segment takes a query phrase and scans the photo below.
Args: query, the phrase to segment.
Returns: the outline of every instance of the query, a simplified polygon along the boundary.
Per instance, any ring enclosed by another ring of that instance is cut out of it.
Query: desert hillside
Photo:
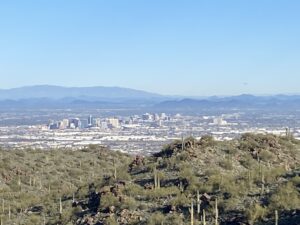
[[[75,151],[64,149],[46,151],[32,150],[15,151],[2,149],[0,157],[0,194],[1,206],[0,213],[2,224],[99,224],[159,224],[189,224],[193,225],[202,224],[285,224],[296,225],[300,223],[300,142],[291,137],[282,137],[271,135],[245,134],[238,139],[230,141],[215,141],[211,136],[205,136],[198,140],[191,137],[173,142],[166,146],[159,152],[149,157],[133,156],[111,151],[101,146],[90,146],[81,151]]]

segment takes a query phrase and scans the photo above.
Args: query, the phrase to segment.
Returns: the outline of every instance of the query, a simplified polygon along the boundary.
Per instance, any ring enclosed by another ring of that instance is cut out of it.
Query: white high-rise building
[[[115,118],[109,118],[108,120],[108,124],[113,128],[119,128],[119,119]]]
[[[95,121],[95,126],[97,127],[101,127],[101,119],[100,118],[96,118]]]
[[[216,125],[223,126],[228,124],[227,121],[223,120],[223,118],[222,117],[218,117],[213,119],[213,124]]]

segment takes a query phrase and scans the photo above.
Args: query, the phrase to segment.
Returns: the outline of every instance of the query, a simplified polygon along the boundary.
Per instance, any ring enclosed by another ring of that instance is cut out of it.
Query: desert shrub
[[[186,152],[183,152],[179,153],[176,157],[176,162],[179,163],[183,161],[187,161],[189,158],[189,154]]]
[[[185,163],[183,164],[182,164],[180,168],[179,179],[187,183],[189,187],[190,186],[195,186],[196,184],[197,178],[194,174],[193,170],[190,165],[189,165]]]
[[[236,210],[236,206],[239,202],[240,204],[240,199],[238,198],[233,197],[231,198],[224,200],[226,201],[220,202],[219,203],[219,207],[224,209],[226,211],[232,211]]]
[[[246,154],[239,160],[241,161],[239,161],[241,165],[248,169],[250,169],[254,168],[256,164],[256,160],[254,160],[252,156],[250,154]]]
[[[119,199],[111,193],[107,194],[101,197],[100,202],[100,209],[103,210],[104,210],[111,206],[119,207],[120,205]]]
[[[119,224],[116,219],[115,217],[110,217],[107,219],[106,220],[104,224],[105,225],[118,225]]]
[[[247,208],[246,213],[247,218],[250,225],[252,225],[257,221],[261,219],[263,219],[266,214],[266,208],[257,203]]]
[[[29,224],[36,225],[43,223],[42,222],[42,218],[40,216],[36,215],[30,215],[30,217],[28,219]]]
[[[216,142],[213,136],[207,135],[203,135],[205,136],[202,136],[199,142],[200,145],[204,147],[208,147],[209,146],[211,147],[215,145],[216,143]]]
[[[21,151],[17,151],[15,152],[16,156],[23,158],[25,155],[24,151],[20,150]]]
[[[232,146],[228,147],[224,150],[227,154],[234,155],[238,153],[238,149]]]
[[[147,200],[153,200],[162,198],[166,198],[171,195],[176,195],[180,192],[179,191],[177,187],[164,187],[166,188],[162,188],[153,190],[149,190],[145,192],[145,196]]]
[[[170,214],[172,215],[168,215],[166,216],[164,224],[167,225],[182,225],[183,223],[183,219],[180,215],[176,214]]]
[[[291,181],[294,185],[294,186],[299,187],[300,187],[300,176],[296,176],[292,178]]]
[[[205,183],[200,183],[199,188],[198,186],[198,191],[201,193],[208,193],[213,191],[214,187],[212,185]]]
[[[117,169],[117,179],[122,180],[129,181],[131,178],[130,174],[128,172],[127,165],[119,167]]]
[[[284,174],[285,174],[286,171],[285,171],[284,167],[275,167],[277,168],[272,168],[265,171],[264,173],[265,175],[264,174],[265,180],[268,184],[269,183],[275,182],[278,178]]]
[[[205,170],[205,175],[209,177],[211,176],[218,175],[220,174],[220,170],[212,168],[208,168],[210,169]]]
[[[185,194],[180,194],[178,195],[170,201],[170,204],[173,206],[182,206],[180,207],[186,206],[190,204],[190,200],[187,198]]]
[[[155,157],[171,157],[178,149],[181,145],[181,140],[175,140],[175,141],[169,144],[164,146],[162,150],[159,152],[154,154]]]
[[[270,134],[257,134],[247,133],[242,135],[240,140],[240,144],[239,148],[242,150],[251,152],[258,151],[262,151],[266,149],[268,149],[270,151],[275,151],[281,148],[280,141],[280,137]]]
[[[124,190],[124,193],[129,196],[130,196],[144,195],[145,190],[141,186],[134,184],[130,184],[126,185],[126,186]]]
[[[219,164],[221,167],[227,170],[232,170],[233,169],[233,165],[232,160],[228,159],[227,159],[220,161]]]
[[[291,148],[293,149],[289,149],[289,154],[292,156],[290,157],[296,158],[298,156],[299,158],[300,153],[299,149]]]
[[[273,161],[274,160],[274,156],[271,152],[267,150],[264,150],[260,152],[259,155],[260,159],[265,162]]]
[[[276,210],[274,209],[280,210],[278,209],[290,210],[299,208],[300,204],[300,197],[299,193],[297,189],[293,184],[292,182],[287,182],[289,183],[284,184],[278,188],[278,190],[272,194],[269,200],[270,202],[270,208]]]
[[[162,168],[166,168],[170,170],[173,169],[175,169],[176,165],[178,165],[179,164],[181,160],[176,157],[172,157],[170,158],[165,158],[163,162]]]
[[[120,208],[123,209],[136,210],[138,206],[138,205],[134,198],[130,197],[126,197],[122,203],[121,204]]]
[[[150,217],[147,223],[147,225],[162,225],[160,224],[164,223],[165,219],[164,215],[162,213],[158,212],[154,213],[150,216]]]

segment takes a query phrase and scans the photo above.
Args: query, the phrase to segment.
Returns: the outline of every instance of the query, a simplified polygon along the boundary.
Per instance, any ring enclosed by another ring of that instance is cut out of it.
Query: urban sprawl
[[[110,147],[111,149],[134,154],[149,154],[153,152],[158,151],[166,144],[176,139],[186,138],[191,136],[197,139],[204,135],[211,135],[218,140],[230,140],[237,137],[243,133],[249,132],[264,133],[271,133],[279,135],[285,135],[288,129],[296,138],[300,138],[300,126],[290,120],[290,124],[282,123],[274,123],[274,115],[251,115],[241,112],[235,112],[221,115],[187,115],[177,114],[171,115],[164,113],[147,113],[140,115],[124,116],[102,117],[98,117],[90,115],[85,118],[67,118],[56,121],[50,120],[48,124],[31,125],[5,126],[0,126],[0,145],[5,148],[28,149],[26,148],[41,149],[63,149],[67,148],[80,149],[93,145],[104,145]]]

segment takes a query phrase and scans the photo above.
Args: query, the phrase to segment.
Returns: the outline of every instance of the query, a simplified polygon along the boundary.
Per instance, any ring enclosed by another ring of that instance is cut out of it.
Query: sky
[[[259,95],[268,94],[287,94],[300,93],[300,1],[296,0],[150,0],[62,0],[25,0],[1,0],[0,5],[0,88],[5,89],[23,86],[44,84],[66,86],[120,86],[164,94],[194,96],[253,94]]]

